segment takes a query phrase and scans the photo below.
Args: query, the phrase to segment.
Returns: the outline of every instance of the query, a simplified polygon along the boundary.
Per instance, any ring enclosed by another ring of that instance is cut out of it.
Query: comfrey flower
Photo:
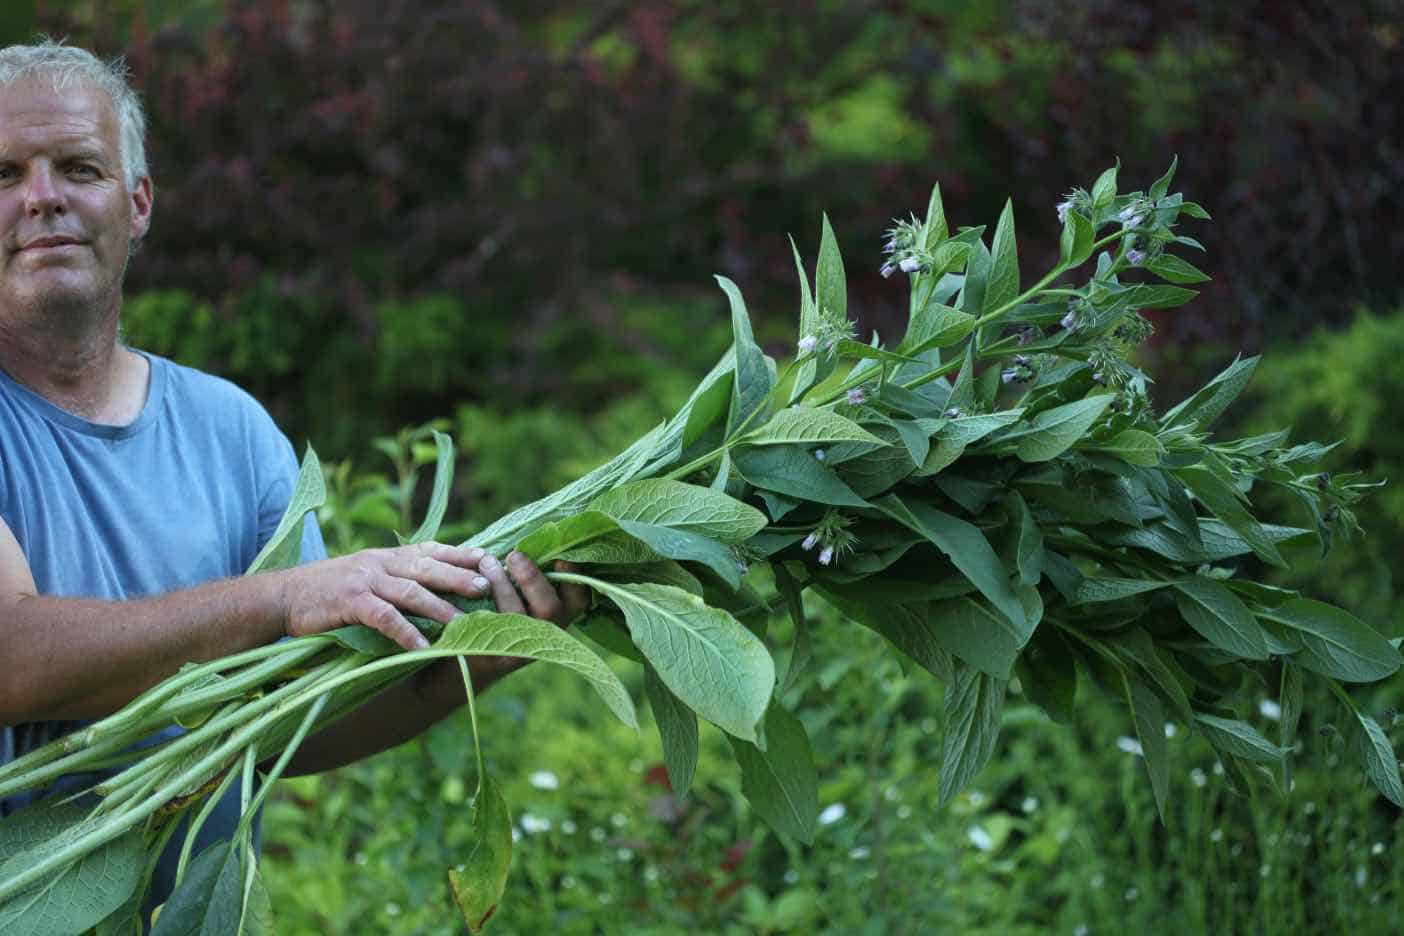
[[[822,462],[826,459],[826,454],[824,449],[821,448],[814,450],[813,455],[816,460]]]
[[[897,266],[890,261],[888,261],[881,266],[879,271],[881,276],[885,279],[890,277],[897,270]]]
[[[1118,220],[1125,226],[1131,228],[1138,228],[1144,223],[1145,217],[1142,211],[1143,206],[1136,201],[1127,205],[1118,215]]]
[[[910,255],[899,262],[899,267],[903,272],[910,273],[920,272],[925,268],[925,264],[919,259]]]
[[[944,411],[943,416],[950,419],[959,418],[962,414],[959,407],[951,407]]]
[[[806,536],[801,545],[802,549],[806,551],[813,550],[820,540],[820,535],[817,529]]]
[[[821,565],[830,566],[837,556],[852,550],[858,539],[845,529],[852,524],[852,520],[846,517],[836,509],[829,508],[817,525],[801,543],[802,550],[809,551],[819,546],[817,560]]]
[[[1056,212],[1060,224],[1066,225],[1070,211],[1076,210],[1084,215],[1090,215],[1092,200],[1088,192],[1080,188],[1075,188],[1066,195],[1063,201],[1056,206]]]
[[[834,556],[834,547],[830,546],[825,546],[820,552],[818,556],[818,560],[821,565],[827,566],[831,564]]]
[[[1146,253],[1135,248],[1128,250],[1126,256],[1129,262],[1134,266],[1139,266],[1146,260]]]
[[[846,399],[848,404],[854,406],[860,406],[864,404],[868,401],[867,391],[862,386],[850,388],[846,392]]]
[[[807,354],[813,352],[817,346],[818,340],[816,336],[812,335],[806,335],[798,341],[798,351],[802,354]]]

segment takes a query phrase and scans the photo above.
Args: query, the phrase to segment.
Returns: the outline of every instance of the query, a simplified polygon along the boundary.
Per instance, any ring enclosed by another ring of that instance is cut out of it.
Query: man
[[[513,554],[504,564],[478,551],[430,543],[327,559],[315,523],[304,534],[302,567],[238,578],[269,537],[288,503],[297,468],[292,448],[254,399],[225,381],[125,347],[118,338],[121,288],[129,253],[151,225],[154,192],[143,154],[144,117],[120,65],[109,67],[83,50],[47,42],[0,49],[0,763],[12,759],[90,720],[108,714],[190,661],[202,661],[279,639],[357,623],[375,628],[408,649],[426,645],[405,612],[447,622],[457,611],[435,592],[493,596],[498,607],[565,624],[584,607],[580,589],[556,590],[525,557]],[[326,769],[403,742],[464,701],[457,665],[435,665],[306,741],[293,764],[298,772]],[[474,660],[474,684],[482,689],[517,663]],[[228,836],[238,810],[223,809],[209,836]],[[33,797],[0,802],[0,816],[12,812]]]

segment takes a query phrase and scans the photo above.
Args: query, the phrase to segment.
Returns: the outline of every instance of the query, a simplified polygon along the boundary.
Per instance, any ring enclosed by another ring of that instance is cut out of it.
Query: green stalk
[[[464,683],[475,749],[478,783],[475,798],[481,794],[485,775],[485,767],[483,758],[480,732],[476,716],[475,695],[472,685],[471,677],[464,656],[457,656],[458,663]]]

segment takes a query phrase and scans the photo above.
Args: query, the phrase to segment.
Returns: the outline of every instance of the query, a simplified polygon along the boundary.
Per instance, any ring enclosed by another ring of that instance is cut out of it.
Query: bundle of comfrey
[[[1196,728],[1217,752],[1230,782],[1245,791],[1260,773],[1286,789],[1305,672],[1328,681],[1358,727],[1368,776],[1389,799],[1404,806],[1398,763],[1384,732],[1339,685],[1385,679],[1401,665],[1397,645],[1342,610],[1235,573],[1240,556],[1281,567],[1286,545],[1329,546],[1334,534],[1357,529],[1350,509],[1367,485],[1312,469],[1327,445],[1286,445],[1287,432],[1215,442],[1208,429],[1248,381],[1256,361],[1240,360],[1176,407],[1156,415],[1147,399],[1147,379],[1126,357],[1151,329],[1138,310],[1183,305],[1204,275],[1170,249],[1202,247],[1174,230],[1179,217],[1208,218],[1202,208],[1168,191],[1174,166],[1145,192],[1117,193],[1115,168],[1059,205],[1062,256],[1049,273],[1022,289],[1012,209],[1006,206],[987,247],[982,227],[949,232],[937,188],[924,217],[896,223],[882,272],[907,274],[912,288],[908,332],[892,349],[855,340],[848,320],[844,268],[826,219],[812,288],[800,257],[801,303],[798,355],[782,374],[757,345],[737,286],[718,278],[730,301],[735,343],[676,415],[580,481],[493,524],[470,542],[500,555],[516,547],[541,563],[568,558],[581,570],[552,576],[591,587],[596,605],[580,629],[597,644],[640,663],[674,791],[685,796],[696,764],[699,715],[729,735],[751,804],[780,833],[808,842],[816,829],[816,771],[802,722],[778,702],[812,657],[803,590],[831,602],[851,624],[871,628],[944,684],[947,719],[939,788],[947,800],[992,756],[1007,687],[1017,677],[1024,695],[1058,721],[1069,717],[1079,676],[1123,703],[1139,737],[1156,803],[1163,813],[1169,792],[1164,727],[1168,719]],[[615,715],[635,725],[633,701],[611,669],[569,631],[483,606],[466,608],[424,651],[404,652],[371,630],[350,627],[190,666],[108,718],[0,769],[0,796],[45,785],[59,775],[102,768],[111,774],[84,797],[34,806],[0,823],[0,929],[8,933],[117,932],[131,923],[154,862],[182,814],[193,814],[177,888],[155,924],[159,933],[266,931],[269,912],[244,823],[233,840],[192,856],[193,835],[215,797],[240,782],[250,818],[272,784],[254,785],[255,766],[277,758],[266,778],[275,779],[306,734],[433,658],[513,654],[568,666],[586,678]],[[504,893],[512,820],[479,755],[472,850],[448,877],[469,926],[480,928]],[[291,563],[302,516],[321,502],[321,476],[310,452],[287,517],[251,573]],[[768,601],[746,582],[748,569],[766,563],[794,629],[781,676],[764,638]],[[1270,525],[1253,516],[1250,494],[1260,485],[1284,486],[1303,502],[1311,527]],[[1249,685],[1280,685],[1281,736],[1271,741],[1238,717]],[[429,518],[412,539],[431,538],[444,512],[453,450],[444,437]],[[181,737],[135,751],[131,744],[174,722],[188,729]],[[1054,284],[1091,263],[1085,282]]]

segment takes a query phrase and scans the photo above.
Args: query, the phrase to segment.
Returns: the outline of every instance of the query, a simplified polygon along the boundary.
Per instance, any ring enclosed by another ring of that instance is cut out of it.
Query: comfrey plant
[[[1070,718],[1079,681],[1124,707],[1162,817],[1170,794],[1165,723],[1199,731],[1238,790],[1266,781],[1287,789],[1306,675],[1327,681],[1352,717],[1369,779],[1394,803],[1404,806],[1399,766],[1386,734],[1340,685],[1384,680],[1401,666],[1397,645],[1341,609],[1251,579],[1237,561],[1250,555],[1272,566],[1357,529],[1351,509],[1369,485],[1313,467],[1328,445],[1287,443],[1287,432],[1217,441],[1209,428],[1247,383],[1257,360],[1238,360],[1189,398],[1158,414],[1128,353],[1151,332],[1140,310],[1181,306],[1205,276],[1172,249],[1201,246],[1176,228],[1183,218],[1208,219],[1202,208],[1169,191],[1174,167],[1144,192],[1118,193],[1116,168],[1057,207],[1062,230],[1059,262],[1027,287],[1019,269],[1012,207],[1007,204],[988,243],[981,227],[949,231],[937,188],[923,218],[898,222],[887,240],[884,274],[906,273],[911,288],[908,330],[894,347],[855,340],[849,319],[843,264],[826,218],[813,281],[795,250],[801,289],[797,357],[782,371],[756,345],[740,290],[718,277],[730,303],[735,342],[678,412],[611,461],[547,498],[514,511],[469,541],[500,556],[515,547],[542,564],[566,558],[580,570],[551,577],[588,586],[596,597],[590,615],[570,632],[478,602],[441,630],[422,621],[432,647],[407,653],[368,628],[349,627],[187,667],[108,718],[0,769],[0,797],[91,769],[107,774],[86,796],[36,805],[0,823],[0,931],[30,935],[130,928],[156,858],[182,816],[191,816],[177,888],[157,919],[155,933],[267,931],[270,912],[244,823],[233,840],[193,855],[193,837],[217,795],[239,782],[250,818],[304,736],[430,660],[480,654],[528,657],[568,667],[590,682],[609,711],[634,726],[634,702],[612,671],[582,639],[640,664],[674,792],[686,796],[697,760],[700,719],[727,733],[751,805],[783,836],[809,843],[817,827],[817,773],[803,724],[780,701],[812,659],[805,590],[832,604],[850,625],[870,628],[943,683],[947,723],[939,772],[940,798],[947,802],[992,756],[1010,683],[1058,722]],[[479,754],[471,849],[447,877],[470,928],[481,929],[504,893],[512,844],[510,814]],[[286,519],[250,573],[291,563],[302,518],[322,501],[321,474],[310,451]],[[773,609],[746,576],[766,563],[794,633],[778,667],[762,625]],[[1310,527],[1270,524],[1254,515],[1253,492],[1266,484],[1288,489],[1305,505]],[[1280,687],[1280,735],[1269,740],[1243,719],[1263,682]],[[429,516],[412,540],[433,537],[444,512],[453,457],[448,439],[438,435],[439,465]],[[175,722],[187,732],[152,748],[130,746]],[[255,767],[273,759],[265,783],[253,794]]]

